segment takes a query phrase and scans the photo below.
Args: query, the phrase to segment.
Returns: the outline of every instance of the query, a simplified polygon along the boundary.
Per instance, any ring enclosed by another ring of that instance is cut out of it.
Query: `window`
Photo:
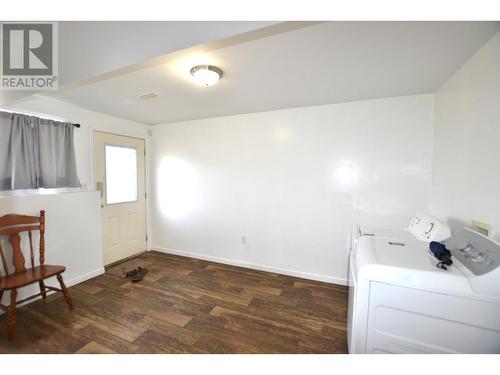
[[[138,181],[137,172],[138,168],[137,163],[137,149],[121,146],[105,145],[105,164],[106,204],[116,204],[120,203],[133,202],[138,200]]]
[[[34,189],[81,188],[76,168],[76,162],[73,138],[74,127],[72,123],[62,122],[20,114],[0,111],[0,191]]]

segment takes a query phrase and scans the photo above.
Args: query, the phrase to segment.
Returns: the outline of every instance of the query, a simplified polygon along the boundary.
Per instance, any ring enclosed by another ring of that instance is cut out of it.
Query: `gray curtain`
[[[0,190],[75,187],[81,187],[77,174],[73,137],[74,126],[70,123],[60,122],[16,113],[0,112]]]

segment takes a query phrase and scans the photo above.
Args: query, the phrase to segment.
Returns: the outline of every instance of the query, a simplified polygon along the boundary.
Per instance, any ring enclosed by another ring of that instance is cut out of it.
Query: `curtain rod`
[[[39,116],[36,115],[23,113],[15,112],[3,109],[4,108],[0,108],[0,111],[3,112],[20,114],[29,116],[38,117],[44,119],[60,122],[64,122],[65,121],[55,120]],[[79,128],[82,126],[78,123],[73,123],[72,125],[77,128]]]

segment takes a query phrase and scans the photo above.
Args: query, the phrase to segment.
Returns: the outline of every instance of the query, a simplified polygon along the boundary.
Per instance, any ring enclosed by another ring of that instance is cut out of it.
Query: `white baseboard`
[[[347,280],[343,278],[294,270],[259,264],[238,260],[224,258],[192,252],[170,249],[159,246],[152,245],[151,250],[157,251],[170,254],[192,258],[205,260],[217,263],[225,264],[263,271],[280,274],[306,279],[347,286]]]
[[[66,286],[69,287],[80,283],[100,275],[104,273],[105,271],[104,267],[102,267],[98,269],[73,278],[65,281]],[[26,301],[18,305],[18,307],[20,307],[35,301],[41,298],[41,296],[38,297],[28,301]],[[49,295],[57,292],[53,291],[47,291],[48,296]],[[5,311],[1,310],[0,309],[0,317],[4,312]],[[5,292],[5,296],[9,295]],[[30,285],[26,286],[30,288]],[[63,278],[64,276],[64,272],[63,274]],[[52,282],[54,282],[53,279]],[[10,297],[5,297],[8,298]]]
[[[78,284],[95,277],[100,275],[104,273],[105,271],[104,267],[101,267],[101,268],[73,278],[64,282],[68,285],[66,286],[72,286]]]

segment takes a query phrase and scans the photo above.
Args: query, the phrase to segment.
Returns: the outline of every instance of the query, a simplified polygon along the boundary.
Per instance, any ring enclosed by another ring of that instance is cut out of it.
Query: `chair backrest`
[[[14,267],[14,273],[22,272],[26,270],[25,259],[21,249],[21,238],[20,233],[24,232],[28,232],[30,248],[30,253],[31,267],[33,268],[35,263],[34,258],[32,231],[40,231],[39,246],[39,259],[40,265],[44,265],[45,238],[44,240],[45,228],[45,210],[40,210],[40,216],[31,216],[10,214],[0,217],[0,236],[9,236],[9,241],[12,248],[12,263]],[[0,242],[0,252],[1,260],[5,274],[9,276],[9,271],[4,252]]]

